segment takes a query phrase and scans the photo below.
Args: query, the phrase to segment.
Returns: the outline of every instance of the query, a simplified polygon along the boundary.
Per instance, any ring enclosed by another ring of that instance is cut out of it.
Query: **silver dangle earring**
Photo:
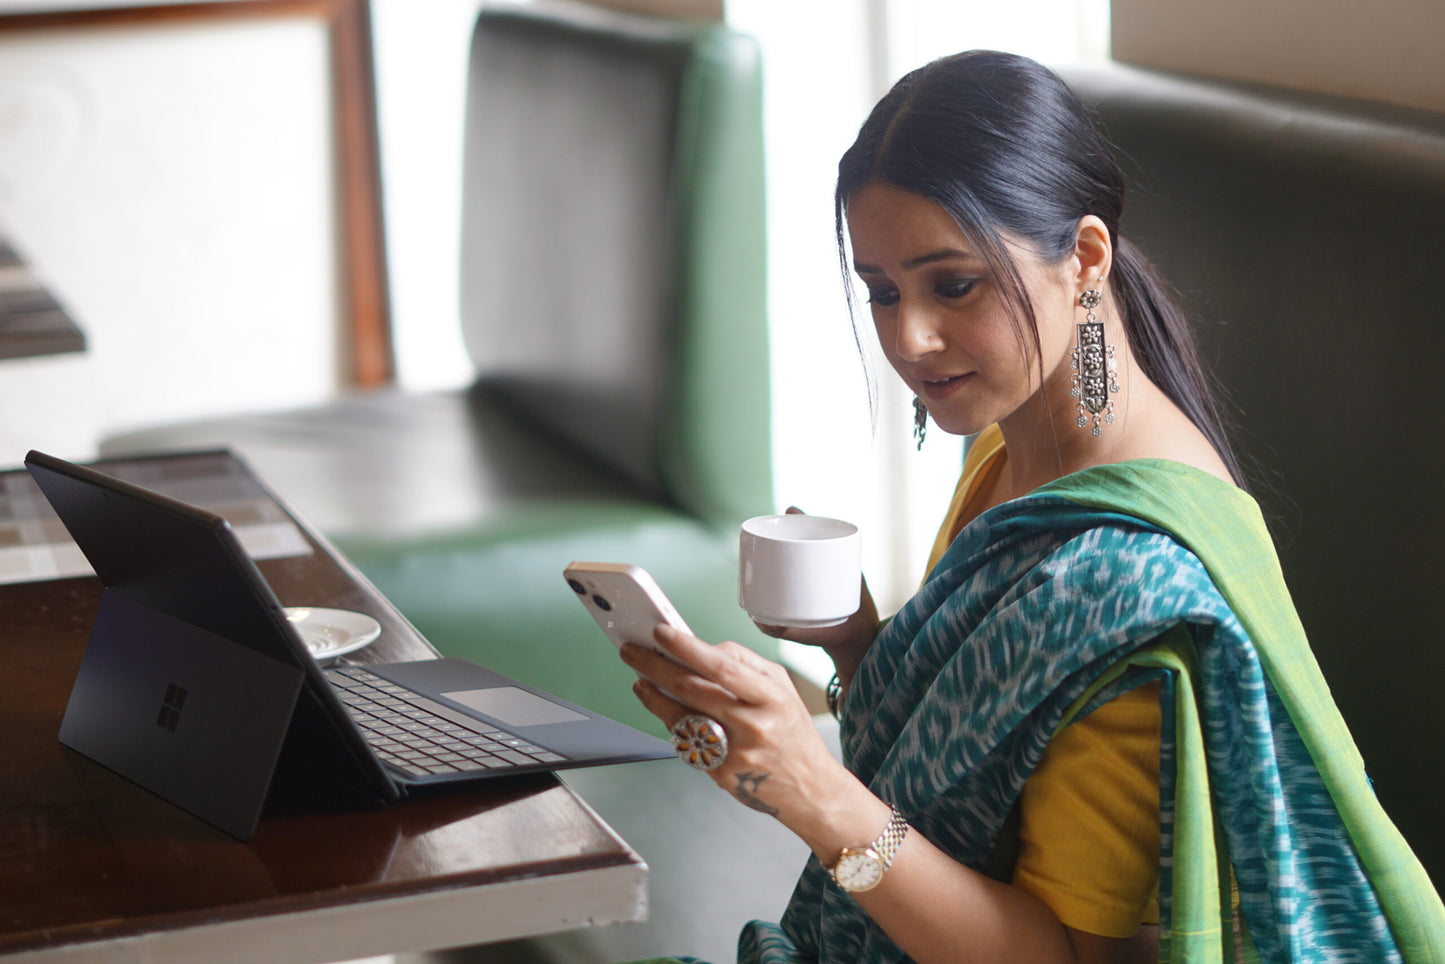
[[[1071,396],[1079,400],[1077,425],[1081,428],[1088,426],[1092,418],[1091,435],[1096,438],[1101,436],[1101,418],[1104,423],[1114,423],[1113,401],[1108,397],[1120,391],[1117,379],[1117,362],[1114,345],[1106,345],[1104,338],[1104,325],[1096,318],[1095,309],[1102,303],[1103,295],[1099,289],[1088,289],[1080,295],[1079,305],[1087,311],[1086,320],[1077,325],[1077,344],[1072,353],[1071,366],[1073,370]]]
[[[927,426],[927,409],[919,397],[915,395],[913,402],[914,413],[913,436],[920,451],[926,434]]]

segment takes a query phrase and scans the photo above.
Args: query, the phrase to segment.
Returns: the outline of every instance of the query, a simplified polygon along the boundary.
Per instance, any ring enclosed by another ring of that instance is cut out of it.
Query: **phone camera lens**
[[[586,588],[582,583],[574,579],[567,579],[568,583],[574,592],[580,595],[586,595]]]
[[[599,595],[594,595],[592,598],[596,605],[604,611],[611,611],[612,607],[610,603],[603,597]]]

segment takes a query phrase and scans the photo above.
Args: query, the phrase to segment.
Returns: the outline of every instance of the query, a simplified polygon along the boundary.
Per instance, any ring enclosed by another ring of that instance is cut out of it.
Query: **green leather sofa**
[[[632,676],[568,589],[560,573],[572,559],[633,562],[650,570],[697,633],[711,639],[735,638],[772,655],[777,649],[737,608],[736,526],[749,515],[772,511],[770,457],[760,60],[755,42],[720,25],[688,25],[601,13],[574,18],[487,9],[475,24],[468,81],[461,244],[461,323],[477,379],[463,391],[418,393],[394,389],[347,395],[321,407],[134,429],[106,440],[103,454],[224,445],[235,449],[341,548],[443,654],[468,657],[633,725],[662,732],[629,691]]]

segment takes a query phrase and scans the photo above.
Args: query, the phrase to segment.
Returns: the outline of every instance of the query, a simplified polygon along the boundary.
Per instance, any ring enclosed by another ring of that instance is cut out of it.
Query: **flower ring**
[[[703,771],[713,770],[724,762],[728,751],[728,741],[723,727],[715,720],[703,715],[694,714],[683,717],[671,727],[672,743],[679,758],[690,766]]]

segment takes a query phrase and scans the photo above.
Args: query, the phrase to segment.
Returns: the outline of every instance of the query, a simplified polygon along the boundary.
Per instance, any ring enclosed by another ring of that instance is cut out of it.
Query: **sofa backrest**
[[[522,417],[616,470],[648,495],[667,499],[706,520],[725,525],[771,505],[760,66],[756,44],[721,25],[697,26],[603,13],[583,20],[484,9],[474,30],[468,84],[462,218],[461,308],[465,342],[478,374],[478,390],[501,400]]]
[[[1366,760],[1377,794],[1438,882],[1445,881],[1445,831],[1434,809],[1445,794],[1445,740],[1438,690],[1445,677],[1445,632],[1439,619],[1445,515],[1442,487],[1445,403],[1441,396],[1445,335],[1440,306],[1445,271],[1445,116],[1120,68],[1069,73],[1074,88],[1099,111],[1131,185],[1121,228],[1172,281],[1238,417],[1237,445],[1256,468],[1252,486],[1274,528],[1284,571],[1315,653]]]

